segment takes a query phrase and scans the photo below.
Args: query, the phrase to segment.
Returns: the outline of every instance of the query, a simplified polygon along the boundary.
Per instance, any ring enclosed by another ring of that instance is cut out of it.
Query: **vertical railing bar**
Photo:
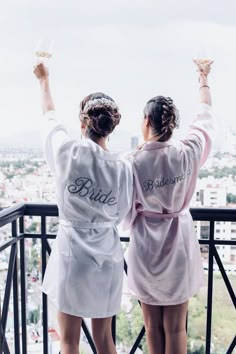
[[[20,239],[20,267],[21,287],[21,317],[22,347],[22,354],[27,354],[27,328],[26,307],[26,280],[25,276],[26,272],[25,261],[25,238]],[[24,234],[24,217],[21,217],[19,221],[19,226],[20,234]]]
[[[13,277],[13,301],[14,321],[14,339],[15,353],[20,354],[21,350],[20,349],[20,342],[19,313],[19,292],[18,283],[19,285],[18,278],[18,257],[17,259],[18,251],[18,243],[16,243],[15,248],[15,255]],[[12,237],[17,237],[17,223],[15,219],[12,223]]]
[[[232,354],[234,349],[236,348],[236,336],[235,336],[231,344],[230,345],[230,346],[227,351],[226,354]]]
[[[226,273],[223,265],[219,255],[215,247],[214,248],[214,255],[215,259],[220,271],[226,287],[232,301],[235,308],[236,308],[236,297],[234,291],[234,290]]]
[[[213,263],[214,243],[214,222],[212,219],[210,222],[209,248],[208,253],[208,285],[207,306],[207,314],[206,335],[206,344],[205,353],[208,354],[210,353],[211,345],[211,339],[212,319],[212,308],[213,288]]]
[[[51,247],[47,239],[46,240],[46,252],[47,250],[49,257],[51,253]]]
[[[7,276],[6,285],[3,302],[2,317],[2,324],[3,332],[5,333],[7,318],[8,311],[10,299],[11,291],[11,287],[13,276],[14,267],[15,263],[16,249],[16,245],[15,243],[11,246],[11,250],[9,260],[9,266]]]
[[[42,292],[43,321],[43,354],[48,354],[48,311],[47,296],[43,293]],[[41,225],[42,245],[42,249],[41,247],[42,253],[42,282],[43,280],[46,268],[46,222],[46,218],[45,216],[41,216]]]
[[[113,315],[112,320],[111,326],[113,341],[116,346],[116,316],[114,316]]]
[[[91,335],[89,330],[84,320],[82,320],[82,328],[85,335],[91,348],[93,352],[93,354],[96,354],[97,353],[96,348]]]
[[[124,269],[126,276],[128,273],[128,266],[126,261],[124,258]]]
[[[135,354],[136,350],[138,347],[145,334],[145,327],[143,326],[138,336],[135,341],[135,342],[132,347],[129,353],[130,354]]]
[[[3,336],[2,348],[2,352],[1,350],[0,353],[9,354],[11,354],[6,340],[5,336]]]
[[[134,354],[145,334],[145,327],[143,326],[141,330],[132,347],[129,353],[130,354]],[[128,265],[125,259],[124,260],[124,270],[126,275],[128,275]],[[139,300],[138,302],[141,307],[141,303]]]
[[[186,333],[188,333],[188,318],[189,312],[187,312],[186,319],[186,324],[185,329],[186,327]]]
[[[10,353],[7,342],[6,341],[5,335],[3,331],[1,317],[1,303],[0,305],[0,353],[10,354]]]
[[[4,336],[2,326],[2,319],[1,304],[1,296],[0,298],[0,353],[4,352],[3,351],[3,344],[4,338],[3,340]]]

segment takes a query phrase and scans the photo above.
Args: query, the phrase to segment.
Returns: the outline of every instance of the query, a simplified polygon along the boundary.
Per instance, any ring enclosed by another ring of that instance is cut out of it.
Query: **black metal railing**
[[[0,313],[0,353],[10,354],[9,346],[6,339],[6,328],[11,292],[13,289],[14,335],[14,354],[27,354],[27,328],[26,305],[26,276],[25,253],[25,240],[30,238],[41,240],[41,255],[42,279],[46,268],[47,256],[51,251],[50,245],[48,240],[55,239],[56,235],[47,233],[46,222],[47,217],[58,217],[58,210],[55,204],[29,204],[20,204],[8,208],[0,212],[0,228],[6,225],[11,225],[11,232],[9,240],[0,246],[0,253],[7,249],[10,250],[9,266],[8,266],[5,290]],[[236,209],[192,208],[191,213],[194,220],[205,221],[209,222],[209,238],[198,241],[200,244],[208,247],[208,281],[206,334],[205,353],[211,354],[212,321],[213,291],[213,270],[214,260],[217,265],[222,276],[233,305],[236,309],[236,295],[217,251],[217,245],[223,245],[236,246],[236,240],[225,240],[215,239],[215,222],[219,221],[232,222],[236,222]],[[43,354],[48,354],[48,315],[47,296],[42,293],[42,313],[43,335]],[[40,217],[41,233],[31,233],[26,231],[24,226],[25,216],[36,216]],[[139,346],[142,339],[145,334],[145,329],[142,327],[129,353],[134,354]],[[89,330],[84,321],[82,325],[84,333],[93,352],[97,353]],[[226,354],[232,353],[236,347],[236,334],[226,352]],[[116,338],[116,318],[114,317],[112,323],[112,330],[114,342]],[[120,237],[121,242],[129,242],[129,237]],[[125,262],[125,270],[127,273],[127,266]],[[19,298],[22,300],[20,305]]]

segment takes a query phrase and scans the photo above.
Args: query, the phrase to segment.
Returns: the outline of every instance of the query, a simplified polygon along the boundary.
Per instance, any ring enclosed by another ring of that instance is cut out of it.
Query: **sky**
[[[91,1],[69,0],[65,1],[57,0],[9,0],[0,2],[0,41],[1,45],[0,66],[0,117],[1,123],[0,138],[24,133],[38,128],[42,119],[41,112],[39,85],[32,72],[36,59],[34,52],[41,37],[46,36],[54,41],[53,57],[49,62],[49,67],[52,92],[58,116],[66,124],[78,128],[78,113],[80,101],[88,94],[97,91],[105,92],[115,99],[120,108],[122,116],[120,131],[125,130],[135,135],[140,131],[140,122],[144,106],[147,100],[159,94],[171,96],[180,111],[182,127],[186,127],[197,112],[199,100],[199,94],[196,70],[192,61],[194,57],[207,55],[215,61],[208,81],[211,88],[214,110],[221,127],[236,126],[236,115],[234,106],[236,90],[236,1],[171,0],[162,1],[142,0],[109,0]]]

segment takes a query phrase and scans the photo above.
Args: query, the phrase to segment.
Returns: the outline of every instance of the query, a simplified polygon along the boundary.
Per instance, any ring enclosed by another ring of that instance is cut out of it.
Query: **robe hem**
[[[119,308],[113,310],[113,311],[105,313],[98,313],[82,311],[76,311],[68,310],[64,307],[60,307],[56,301],[50,296],[51,295],[44,290],[43,289],[43,293],[49,297],[51,303],[56,307],[57,311],[74,316],[85,318],[105,318],[112,317],[116,315],[120,312],[121,308],[121,306],[119,306]]]
[[[163,301],[153,300],[149,299],[149,300],[145,297],[143,297],[139,296],[131,291],[129,293],[130,296],[135,299],[146,304],[156,306],[168,306],[179,305],[184,303],[197,294],[200,289],[200,288],[204,286],[204,283],[203,283],[201,284],[200,284],[198,288],[197,288],[193,291],[186,297],[180,298],[182,299],[178,299],[171,301]]]

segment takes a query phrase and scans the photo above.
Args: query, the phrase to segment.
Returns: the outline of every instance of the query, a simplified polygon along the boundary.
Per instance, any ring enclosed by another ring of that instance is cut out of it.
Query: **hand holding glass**
[[[52,56],[53,45],[53,41],[47,38],[42,38],[39,42],[36,49],[35,53],[38,58],[40,62],[44,62],[51,58]]]

